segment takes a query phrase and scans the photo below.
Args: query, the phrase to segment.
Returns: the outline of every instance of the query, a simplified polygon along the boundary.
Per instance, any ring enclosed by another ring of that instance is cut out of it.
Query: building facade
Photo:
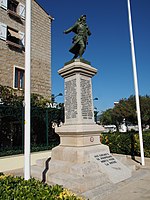
[[[1,0],[0,3],[0,84],[6,86],[12,87],[18,91],[23,91],[24,87],[25,65],[25,4],[26,4],[25,0]],[[38,3],[34,0],[32,0],[31,31],[31,92],[42,95],[46,98],[51,98],[51,31],[52,17],[48,15]]]

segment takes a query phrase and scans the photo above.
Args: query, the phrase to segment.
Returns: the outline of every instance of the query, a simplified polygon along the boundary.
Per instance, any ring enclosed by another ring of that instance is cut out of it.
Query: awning
[[[15,31],[12,29],[8,28],[8,33],[6,43],[7,44],[10,46],[16,47],[21,49],[22,47],[22,45],[20,43],[20,37],[21,37],[19,33],[20,32]]]
[[[13,30],[8,28],[8,31],[11,35],[11,37],[15,37],[19,39],[20,39],[20,36],[18,32],[14,31]]]

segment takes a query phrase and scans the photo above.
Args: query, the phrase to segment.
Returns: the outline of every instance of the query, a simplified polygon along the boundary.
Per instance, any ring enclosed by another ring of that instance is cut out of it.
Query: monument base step
[[[48,172],[47,178],[47,182],[51,184],[56,184],[63,185],[63,187],[68,188],[72,191],[76,193],[77,194],[79,194],[92,189],[101,185],[105,185],[105,184],[109,183],[109,180],[107,176],[99,172],[93,173],[86,176],[83,176],[76,174],[77,175],[73,174],[65,173],[59,172],[61,173],[53,174],[49,174]]]
[[[132,159],[130,155],[116,154],[112,154],[115,158],[121,162],[126,166],[133,171],[135,171],[139,169],[140,169],[140,162],[135,161],[137,160]]]
[[[31,168],[31,176],[41,181],[42,181],[43,177],[43,173],[44,169],[43,167],[37,165],[33,165]]]
[[[45,158],[36,160],[36,165],[31,166],[31,176],[35,178],[44,182],[46,182],[46,175],[49,169],[49,163],[51,159],[51,157],[47,158]]]
[[[77,195],[82,196],[87,199],[92,200],[101,200],[112,192],[117,188],[116,184],[111,183],[108,183],[104,184],[93,189],[79,194]]]
[[[115,183],[119,182],[126,179],[130,178],[132,174],[131,175],[132,170],[125,165],[114,157],[111,153],[110,155],[109,147],[105,145],[102,144],[96,145],[84,147],[74,147],[62,146],[60,145],[56,147],[52,150],[52,159],[50,163],[50,174],[57,173],[59,169],[60,172],[65,172],[73,174],[73,173],[78,174],[79,172],[84,176],[88,173],[93,173],[93,169],[95,170],[94,172],[100,172],[107,175],[109,180]]]
[[[79,195],[91,200],[100,200],[102,199],[109,194],[116,188],[117,188],[117,184],[110,180],[109,175],[109,174],[105,173],[100,167],[99,169],[99,164],[95,163],[93,160],[91,161],[86,162],[82,163],[74,163],[66,161],[54,160],[51,162],[50,158],[48,158],[37,160],[36,165],[31,167],[31,175],[37,179],[46,182],[51,185],[58,184],[73,191],[74,192]],[[118,164],[121,162],[128,167],[133,171],[137,170],[135,162],[128,158],[128,160],[126,155],[116,155],[115,153],[114,157],[117,158]],[[121,183],[121,180],[117,179],[120,181]]]

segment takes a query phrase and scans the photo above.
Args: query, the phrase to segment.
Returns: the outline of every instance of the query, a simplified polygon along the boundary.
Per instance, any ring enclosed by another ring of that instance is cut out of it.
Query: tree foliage
[[[102,124],[114,124],[118,126],[119,125],[123,122],[123,119],[125,119],[127,124],[137,124],[136,104],[135,97],[135,96],[131,96],[127,99],[125,98],[120,100],[112,109],[108,109],[101,114],[100,116],[100,120]],[[150,96],[146,95],[147,96],[140,96],[141,115],[142,122],[142,126],[150,125]]]
[[[22,105],[23,99],[24,99],[23,94],[22,92],[21,95],[17,95],[16,91],[12,88],[7,86],[4,86],[0,85],[0,93],[1,103],[3,103],[5,105],[10,105],[17,106]]]
[[[101,123],[105,125],[110,124],[112,124],[113,119],[111,118],[113,117],[112,112],[113,109],[106,109],[108,110],[104,111],[100,117],[100,119]]]
[[[24,123],[24,92],[22,91],[16,90],[7,86],[0,85],[0,134],[1,132],[0,148],[9,146],[12,147],[19,146],[23,145]],[[52,141],[59,140],[58,136],[55,133],[54,127],[52,127],[53,123],[58,125],[62,122],[64,122],[64,104],[62,103],[53,107],[52,103],[49,99],[45,99],[43,96],[33,93],[35,94],[31,94],[31,142],[33,145],[42,144],[48,143],[48,141]]]
[[[5,104],[3,105],[19,106],[23,106],[24,100],[24,91],[19,91],[19,94],[18,91],[8,86],[4,86],[0,85],[0,93],[1,103]],[[31,105],[34,107],[43,107],[43,108],[47,106],[47,102],[48,103],[52,102],[48,99],[45,99],[43,96],[38,94],[32,93],[31,96]]]

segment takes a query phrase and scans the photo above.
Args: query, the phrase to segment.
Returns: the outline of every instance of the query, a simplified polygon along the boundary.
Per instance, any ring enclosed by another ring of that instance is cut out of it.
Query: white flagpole
[[[25,126],[24,143],[24,176],[25,180],[31,179],[30,178],[30,77],[31,59],[31,0],[26,0],[26,11],[25,35],[25,123],[24,128]]]
[[[142,133],[141,119],[140,108],[139,98],[138,85],[137,75],[136,64],[135,54],[134,45],[133,35],[132,24],[131,15],[130,0],[127,0],[128,6],[128,12],[129,22],[130,38],[131,46],[132,62],[133,68],[134,80],[135,94],[136,100],[136,104],[137,116],[138,122],[139,134],[140,144],[141,160],[141,164],[144,165],[145,165],[144,156],[143,142]]]

